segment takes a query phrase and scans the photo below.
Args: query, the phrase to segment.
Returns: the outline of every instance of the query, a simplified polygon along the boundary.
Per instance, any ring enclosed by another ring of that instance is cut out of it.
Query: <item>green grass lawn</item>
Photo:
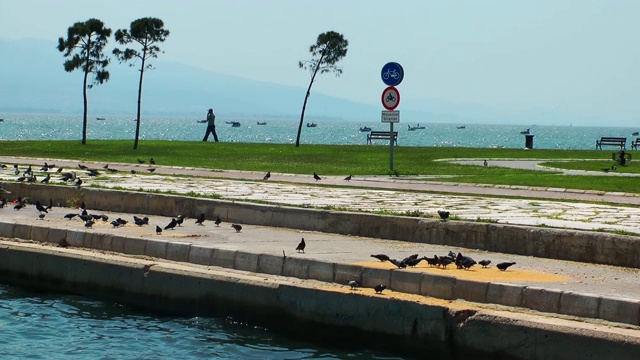
[[[131,140],[111,141],[89,140],[85,146],[78,141],[0,141],[0,156],[34,157],[46,159],[71,159],[83,161],[138,163],[137,158],[147,161],[153,156],[158,165],[163,165],[272,172],[307,174],[315,172],[322,175],[380,175],[389,174],[389,146],[343,145],[302,145],[298,148],[289,144],[227,143],[172,141],[141,141],[137,150],[133,150]],[[394,169],[398,175],[449,175],[454,177],[440,179],[444,181],[585,189],[640,193],[640,179],[608,176],[572,176],[513,169],[452,164],[438,159],[501,159],[540,159],[549,160],[549,166],[598,171],[613,164],[610,151],[582,150],[538,150],[443,147],[408,147],[400,146],[394,148]],[[640,165],[632,161],[618,172],[640,172]],[[553,162],[559,159],[573,159],[582,161],[568,162]]]

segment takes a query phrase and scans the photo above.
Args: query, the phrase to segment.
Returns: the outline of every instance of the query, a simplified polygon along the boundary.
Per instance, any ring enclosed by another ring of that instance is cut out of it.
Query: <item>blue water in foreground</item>
[[[237,322],[230,318],[172,317],[137,311],[124,305],[100,301],[79,296],[36,292],[12,286],[0,284],[0,358],[5,359],[401,359],[380,354],[373,351],[362,351],[350,352],[343,350],[328,349],[320,345],[289,338],[263,327]]]
[[[394,131],[399,131],[398,146],[411,146],[525,148],[525,136],[519,132],[530,129],[536,149],[594,149],[596,140],[603,136],[628,137],[628,145],[637,137],[631,134],[639,129],[629,128],[605,127],[556,126],[487,125],[467,124],[464,129],[458,129],[462,124],[428,123],[420,124],[424,129],[409,131],[408,125],[415,126],[419,124],[402,122],[394,125]],[[82,115],[54,115],[10,114],[0,124],[0,140],[80,140],[82,136]],[[219,119],[215,122],[220,141],[227,142],[291,144],[295,142],[299,121],[295,120],[243,119]],[[389,124],[383,124],[379,121],[361,122],[323,120],[315,122],[318,127],[303,127],[300,142],[304,144],[314,144],[365,145],[367,133],[358,130],[366,126],[379,131],[389,131]],[[204,135],[206,124],[197,122],[197,117],[143,117],[140,126],[140,140],[200,141]],[[134,139],[136,122],[130,117],[112,117],[100,121],[91,116],[88,121],[88,140]],[[241,127],[232,127],[225,121],[240,121]],[[258,121],[268,123],[265,125],[257,125]]]

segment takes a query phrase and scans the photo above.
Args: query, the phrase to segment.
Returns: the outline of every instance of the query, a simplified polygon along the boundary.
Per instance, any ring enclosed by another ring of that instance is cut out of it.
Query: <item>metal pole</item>
[[[393,127],[394,122],[390,122],[390,170],[393,171],[394,171],[393,155],[394,155],[394,146]]]

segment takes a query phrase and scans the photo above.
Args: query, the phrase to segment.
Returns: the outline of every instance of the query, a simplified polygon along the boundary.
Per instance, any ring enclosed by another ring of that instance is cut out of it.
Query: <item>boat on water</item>
[[[639,136],[640,134],[640,132],[636,132],[638,131],[634,132],[633,131],[632,136]],[[1,119],[0,119],[1,122],[3,120]]]
[[[306,127],[317,127],[317,124],[315,123],[308,123],[307,122]]]
[[[205,120],[197,120],[198,123],[205,123],[209,120],[203,119]]]
[[[267,122],[259,122],[258,120],[257,125],[267,125]]]
[[[240,122],[236,121],[229,121],[231,122],[226,122],[227,124],[231,124],[231,127],[239,127],[241,126]]]
[[[521,134],[527,135],[530,134],[530,130],[528,127],[526,130],[520,131],[520,135]]]
[[[373,129],[367,126],[363,126],[365,127],[360,127],[359,130],[361,132],[369,132]]]
[[[106,120],[106,118],[104,117],[96,117],[96,120]]]
[[[418,123],[417,125],[412,127],[411,125],[408,125],[408,129],[409,131],[413,131],[421,129],[425,129],[425,126],[420,126]]]
[[[464,125],[460,125],[462,126],[458,126],[455,128],[460,129],[464,129],[467,127]]]
[[[2,118],[0,118],[0,122],[4,122],[4,119]]]

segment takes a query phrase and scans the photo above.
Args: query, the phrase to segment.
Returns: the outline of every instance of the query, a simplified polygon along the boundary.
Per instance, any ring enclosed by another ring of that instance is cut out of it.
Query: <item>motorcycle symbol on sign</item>
[[[385,100],[385,102],[395,102],[396,100],[396,99],[391,92],[389,92],[386,97]]]

